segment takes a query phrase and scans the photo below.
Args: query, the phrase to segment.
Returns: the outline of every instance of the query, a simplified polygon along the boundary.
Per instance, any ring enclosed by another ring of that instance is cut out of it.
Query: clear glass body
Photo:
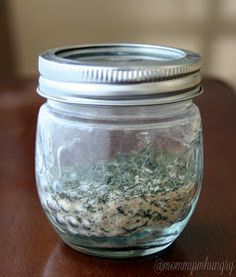
[[[36,176],[38,192],[42,206],[50,222],[63,241],[75,249],[94,255],[113,257],[129,257],[146,255],[158,252],[170,245],[179,235],[188,222],[195,207],[200,191],[203,167],[202,135],[201,120],[198,109],[190,100],[173,104],[136,107],[121,107],[89,106],[66,104],[48,100],[40,109],[38,121],[36,149]]]

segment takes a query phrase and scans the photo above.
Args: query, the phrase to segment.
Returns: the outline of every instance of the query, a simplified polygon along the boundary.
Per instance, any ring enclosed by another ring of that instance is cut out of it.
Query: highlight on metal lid
[[[99,44],[91,45],[73,46],[48,50],[39,56],[39,69],[40,75],[39,82],[38,93],[44,97],[58,101],[83,104],[108,105],[150,105],[167,103],[181,101],[191,98],[201,93],[200,80],[201,57],[198,54],[190,51],[176,48],[156,45],[134,44]]]

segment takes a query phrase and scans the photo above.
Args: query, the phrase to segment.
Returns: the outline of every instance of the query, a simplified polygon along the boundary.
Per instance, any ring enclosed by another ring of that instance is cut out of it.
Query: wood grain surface
[[[190,276],[191,270],[162,270],[161,267],[178,262],[207,262],[209,263],[218,262],[222,266],[216,270],[205,269],[193,271],[191,276],[219,276],[224,264],[224,276],[230,276],[230,264],[234,262],[234,268],[231,276],[236,276],[235,262],[236,246],[236,129],[236,95],[228,85],[218,80],[208,79],[203,82],[205,90],[203,95],[199,97],[195,101],[200,108],[203,120],[204,132],[205,159],[203,188],[197,208],[190,222],[184,231],[174,244],[161,254],[142,258],[122,260],[107,259],[94,257],[79,253],[71,249],[62,242],[52,229],[47,221],[39,202],[36,190],[34,175],[34,151],[35,131],[38,108],[44,100],[35,94],[37,82],[33,80],[12,80],[0,82],[0,221],[0,276],[55,276],[59,277],[76,276],[166,276]]]

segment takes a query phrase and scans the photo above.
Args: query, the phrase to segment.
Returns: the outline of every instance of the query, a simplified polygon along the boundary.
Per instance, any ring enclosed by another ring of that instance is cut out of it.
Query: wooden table
[[[175,243],[160,255],[155,255],[143,258],[123,260],[114,260],[94,257],[79,253],[71,249],[60,240],[48,223],[39,202],[35,187],[34,170],[34,146],[36,119],[39,106],[44,100],[37,96],[35,90],[37,81],[31,80],[11,80],[0,82],[0,217],[1,221],[0,230],[0,276],[58,276],[96,276],[189,276],[191,270],[166,270],[161,272],[161,266],[167,266],[166,261],[176,266],[176,262],[199,262],[203,261],[214,262],[224,262],[235,262],[236,244],[236,215],[235,211],[236,195],[236,95],[228,85],[220,81],[214,80],[208,80],[204,81],[205,92],[196,101],[202,113],[204,129],[205,147],[205,171],[203,187],[197,208],[189,224]],[[193,276],[219,276],[220,271],[200,270],[193,272]],[[236,276],[235,268],[231,276]],[[228,270],[224,276],[229,276]]]

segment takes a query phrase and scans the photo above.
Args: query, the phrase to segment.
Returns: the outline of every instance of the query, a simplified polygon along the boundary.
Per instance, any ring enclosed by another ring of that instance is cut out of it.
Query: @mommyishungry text
[[[154,271],[156,274],[160,274],[166,271],[189,271],[191,276],[192,275],[197,271],[213,271],[217,272],[221,275],[226,274],[231,277],[234,270],[234,262],[226,260],[224,261],[213,261],[209,260],[209,257],[205,257],[205,259],[201,261],[164,261],[160,258],[158,258],[155,262],[154,267]]]

